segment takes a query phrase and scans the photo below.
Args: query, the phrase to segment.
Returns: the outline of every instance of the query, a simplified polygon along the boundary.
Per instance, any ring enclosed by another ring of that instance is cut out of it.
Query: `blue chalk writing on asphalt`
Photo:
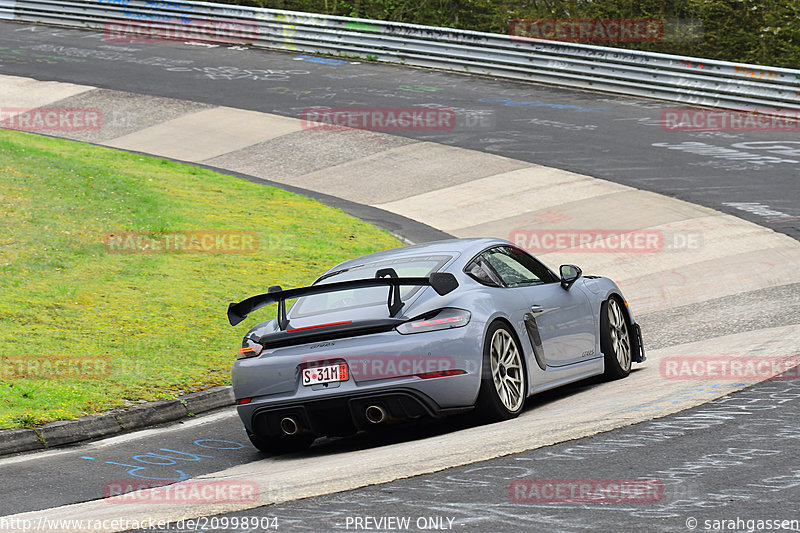
[[[230,449],[240,449],[245,447],[245,445],[234,441],[223,440],[213,439],[199,439],[195,441],[194,440],[194,444],[201,447],[213,449],[221,449],[225,450]],[[226,445],[234,445],[232,446],[212,446],[204,444],[201,444],[202,441],[207,443],[216,442],[223,443]]]
[[[304,55],[293,58],[296,60],[303,60],[311,62],[316,63],[331,65],[338,65],[347,63],[347,61],[320,57]]]
[[[176,477],[154,477],[136,473],[136,472],[148,468],[145,466],[138,466],[110,461],[106,461],[106,463],[120,465],[132,468],[128,472],[129,475],[145,479],[168,481],[182,481],[188,478],[187,474],[181,470],[174,470],[180,476]]]
[[[540,107],[546,107],[556,109],[572,110],[578,112],[604,111],[608,109],[607,107],[589,108],[585,108],[577,105],[565,104],[554,104],[542,102],[530,101],[517,101],[509,98],[485,97],[478,100],[480,102],[501,103],[505,106],[517,107],[521,106]]]
[[[189,457],[175,457],[165,454],[157,454],[149,451],[147,454],[134,456],[133,459],[137,461],[149,464],[162,465],[167,465],[176,464],[176,460],[200,461],[204,458],[211,458],[214,456],[193,454],[162,448],[159,450],[178,454]],[[144,457],[150,458],[151,457],[159,459],[165,459],[172,462],[164,463],[158,463],[160,462],[151,463],[139,458]]]
[[[144,479],[164,481],[182,481],[189,478],[183,470],[176,469],[172,470],[152,470],[154,468],[176,465],[180,461],[198,462],[215,456],[204,454],[187,452],[164,448],[160,448],[157,452],[149,452],[133,456],[132,460],[145,465],[134,465],[112,461],[105,461],[105,463],[122,466],[130,468],[127,473],[131,476]],[[223,450],[236,450],[245,448],[244,444],[234,441],[215,439],[197,439],[192,443],[200,448]],[[84,456],[84,459],[94,460],[94,457]]]

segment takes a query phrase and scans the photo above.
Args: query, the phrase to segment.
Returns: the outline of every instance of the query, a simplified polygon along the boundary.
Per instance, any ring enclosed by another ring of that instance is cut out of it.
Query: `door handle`
[[[530,308],[531,312],[535,314],[537,314],[541,313],[545,311],[540,305],[532,305]]]

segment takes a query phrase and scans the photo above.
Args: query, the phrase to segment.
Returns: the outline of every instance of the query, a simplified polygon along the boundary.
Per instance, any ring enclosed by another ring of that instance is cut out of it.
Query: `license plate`
[[[348,377],[348,370],[346,362],[340,364],[303,369],[302,376],[302,384],[306,386],[325,383],[347,381]]]

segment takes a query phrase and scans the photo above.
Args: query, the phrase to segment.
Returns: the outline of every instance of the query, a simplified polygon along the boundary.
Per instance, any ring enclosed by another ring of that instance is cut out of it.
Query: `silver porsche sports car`
[[[627,377],[632,363],[645,361],[641,332],[618,286],[606,277],[584,276],[575,265],[562,265],[558,274],[510,242],[497,239],[455,239],[388,250],[343,262],[321,275],[312,286],[285,290],[275,285],[266,292],[229,306],[228,319],[235,326],[259,307],[277,303],[277,317],[257,325],[247,332],[231,373],[238,411],[253,444],[262,451],[277,453],[306,448],[319,436],[341,436],[395,421],[442,416],[474,410],[483,420],[502,420],[516,417],[531,394],[601,374],[611,379]],[[297,300],[287,309],[286,300]]]

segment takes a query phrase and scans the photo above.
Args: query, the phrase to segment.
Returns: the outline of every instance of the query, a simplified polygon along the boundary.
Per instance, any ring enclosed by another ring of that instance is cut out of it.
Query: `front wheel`
[[[604,356],[605,371],[604,375],[609,379],[619,379],[628,376],[631,369],[632,355],[630,331],[625,315],[617,298],[611,297],[601,305],[601,320],[600,324],[601,346]]]
[[[495,322],[490,327],[487,333],[483,352],[483,370],[480,390],[476,406],[478,413],[488,421],[497,421],[506,420],[517,417],[522,410],[526,396],[527,388],[524,363],[521,351],[516,341],[506,325],[501,322]]]

